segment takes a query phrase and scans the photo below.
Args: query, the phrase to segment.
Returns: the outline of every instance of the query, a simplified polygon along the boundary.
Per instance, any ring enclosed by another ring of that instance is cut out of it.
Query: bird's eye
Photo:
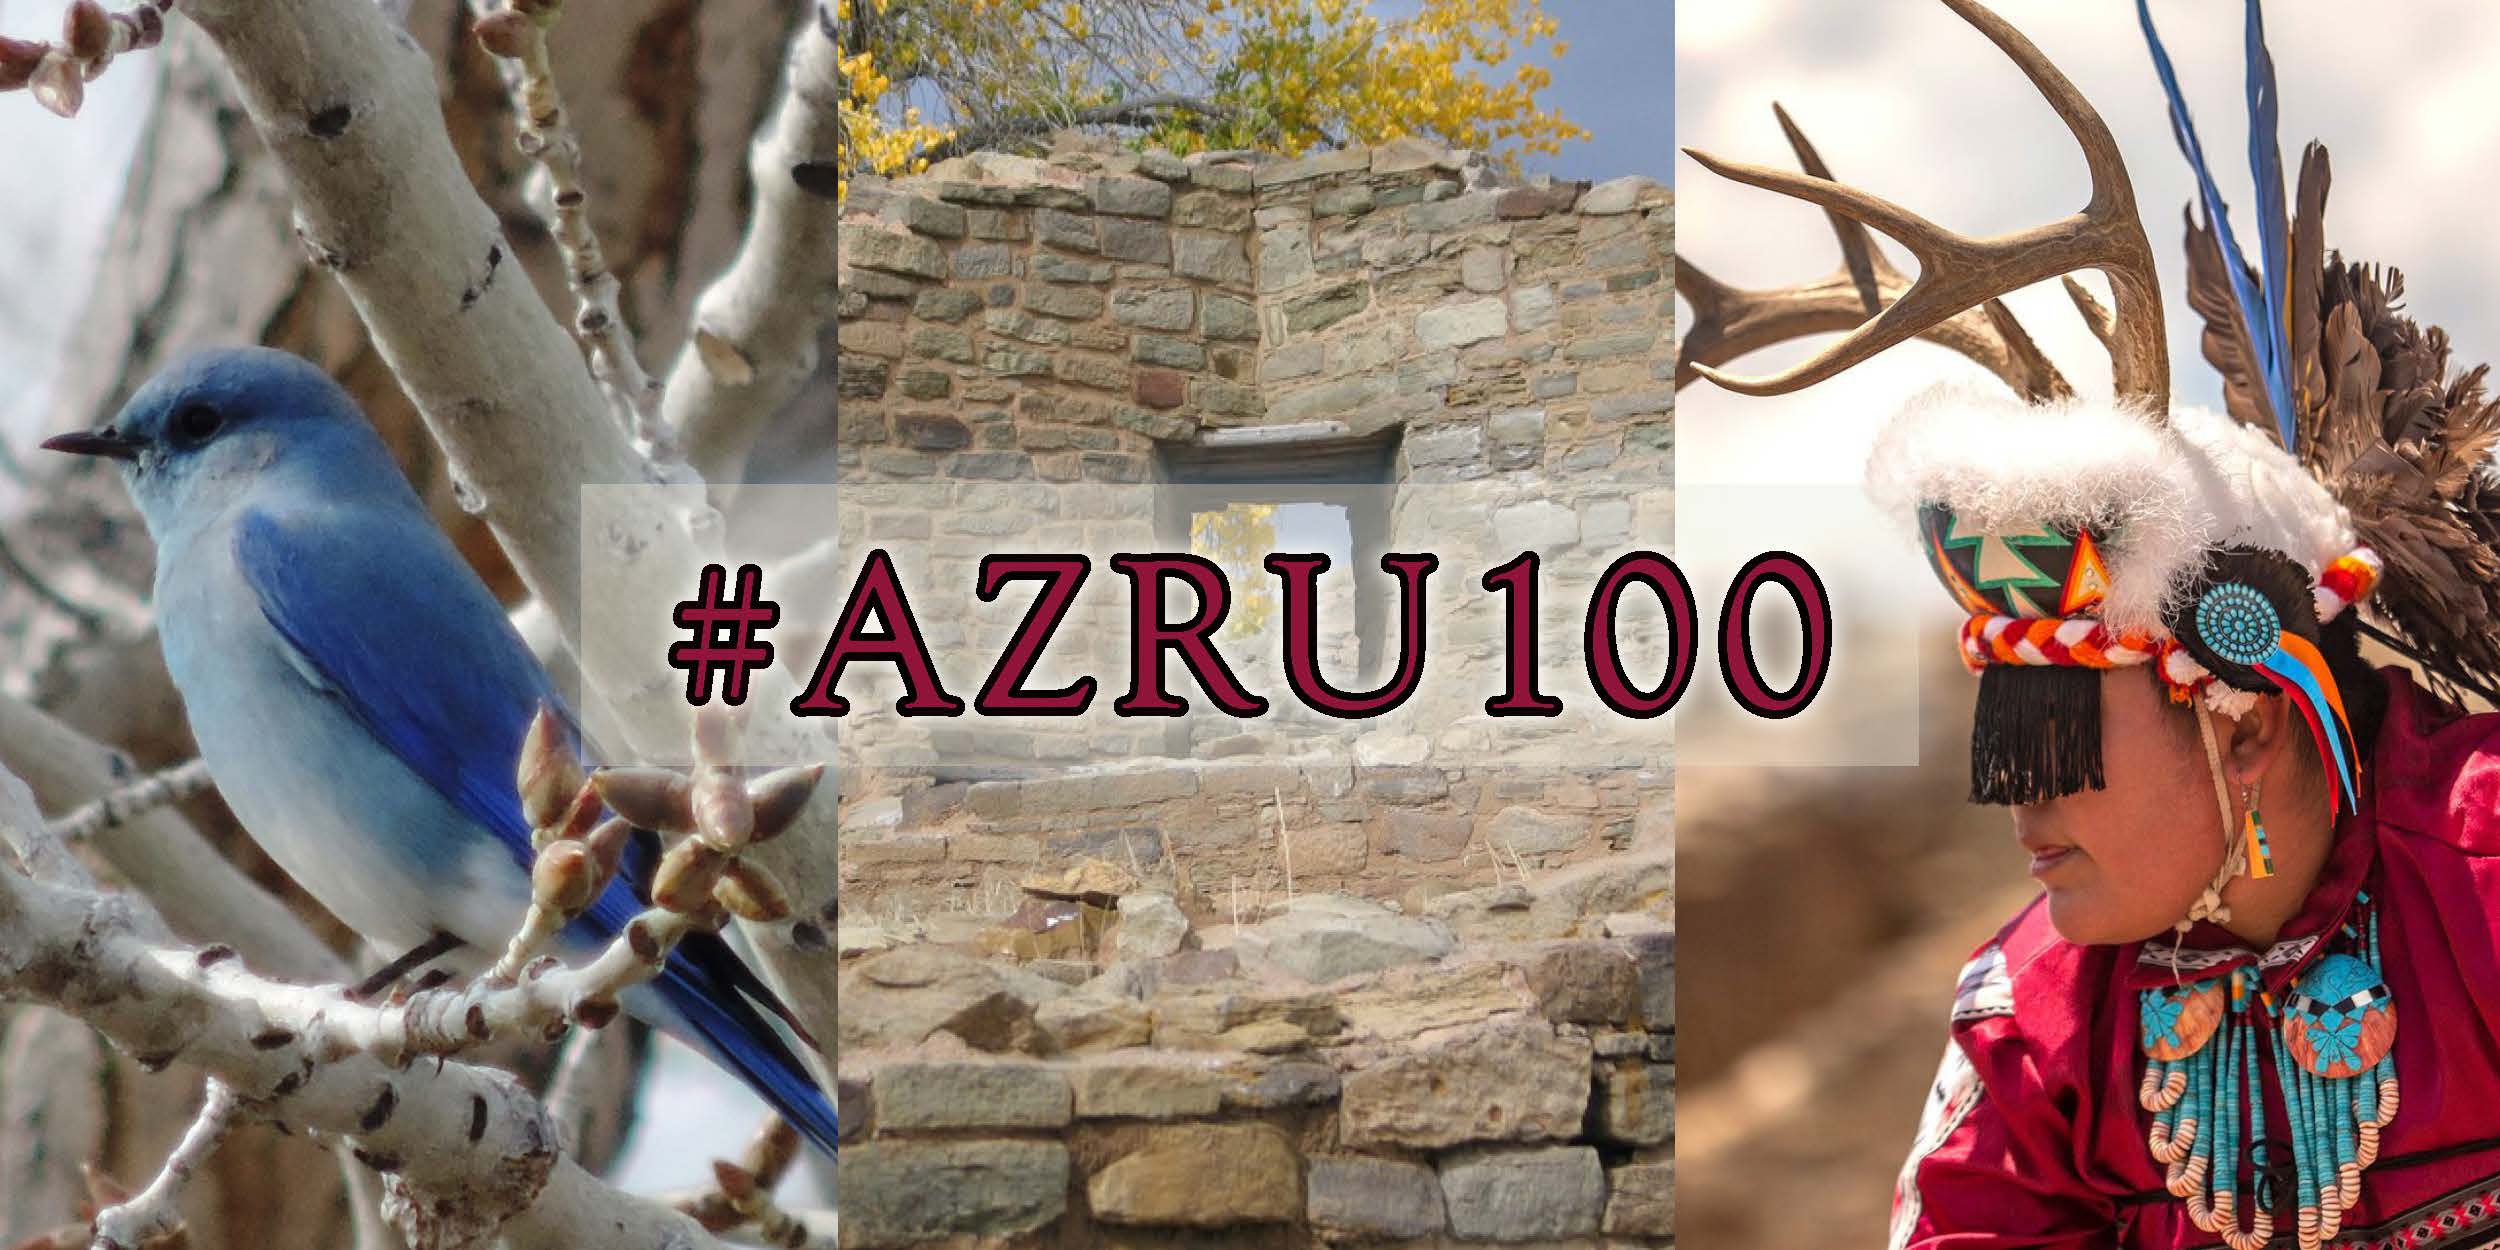
[[[204,404],[191,404],[177,410],[170,424],[170,431],[176,442],[185,445],[197,445],[215,435],[222,426],[223,416],[216,409]]]

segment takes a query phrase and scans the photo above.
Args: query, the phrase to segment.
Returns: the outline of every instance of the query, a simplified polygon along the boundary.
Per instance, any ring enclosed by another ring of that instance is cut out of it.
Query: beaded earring
[[[2251,879],[2264,879],[2273,875],[2270,848],[2265,827],[2256,802],[2256,788],[2253,784],[2243,787],[2244,816],[2243,821],[2243,835],[2248,874]]]

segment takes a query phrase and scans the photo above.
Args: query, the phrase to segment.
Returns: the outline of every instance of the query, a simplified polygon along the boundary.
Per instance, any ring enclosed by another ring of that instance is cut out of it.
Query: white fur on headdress
[[[1869,489],[1878,504],[1907,519],[1928,503],[1944,504],[1965,524],[1990,529],[2039,525],[2091,525],[2100,536],[2111,585],[2098,615],[2113,629],[2166,634],[2164,611],[2185,591],[2213,547],[2237,543],[2281,552],[2303,565],[2313,578],[2356,545],[2349,514],[2300,464],[2263,433],[2205,409],[2182,409],[2161,420],[2105,399],[2029,404],[2010,394],[1943,385],[1916,396],[1879,436],[1869,465]]]

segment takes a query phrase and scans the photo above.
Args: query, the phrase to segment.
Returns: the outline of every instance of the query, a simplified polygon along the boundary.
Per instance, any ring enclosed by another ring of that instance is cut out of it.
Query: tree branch
[[[818,337],[833,307],[838,260],[839,52],[822,22],[806,22],[793,37],[780,104],[750,150],[750,170],[755,189],[754,214],[735,260],[698,300],[692,333],[670,371],[662,402],[665,421],[679,432],[694,467],[713,483],[730,484],[742,478],[748,452],[768,421],[816,370]]]
[[[611,401],[628,436],[641,440],[643,452],[665,467],[681,460],[675,435],[659,415],[659,384],[644,372],[619,302],[620,283],[608,264],[588,212],[581,168],[581,148],[558,90],[549,55],[548,36],[562,9],[558,0],[522,0],[492,9],[489,0],[468,0],[480,44],[500,61],[512,100],[517,149],[537,160],[546,180],[547,202],[542,210],[565,261],[567,280],[578,302],[573,327],[591,353],[592,371]]]
[[[462,1063],[405,1065],[384,1062],[352,1044],[347,1023],[382,1011],[350,1002],[334,988],[305,988],[272,981],[248,971],[230,948],[178,946],[143,897],[100,893],[75,880],[48,882],[0,867],[0,996],[51,1005],[82,1019],[149,1068],[184,1060],[280,1119],[349,1140],[364,1163],[384,1174],[385,1209],[413,1250],[455,1250],[501,1235],[516,1247],[589,1245],[714,1250],[719,1244],[681,1213],[613,1190],[563,1156],[546,1112],[506,1073]],[[21,859],[52,868],[67,859],[48,832],[8,816],[9,804],[0,797],[0,821],[15,829]]]
[[[100,831],[116,828],[150,812],[214,787],[204,761],[197,759],[148,776],[83,805],[52,823],[55,835],[68,842],[88,839]]]
[[[166,1159],[154,1180],[141,1193],[98,1212],[93,1222],[94,1236],[91,1250],[135,1250],[182,1227],[178,1204],[184,1190],[231,1129],[239,1104],[233,1089],[213,1076],[207,1080],[203,1103],[192,1125]]]

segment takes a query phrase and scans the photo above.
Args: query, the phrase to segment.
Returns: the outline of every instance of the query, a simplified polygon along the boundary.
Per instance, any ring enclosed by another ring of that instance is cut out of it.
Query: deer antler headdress
[[[1884,432],[1870,470],[1877,497],[1915,518],[1936,575],[1967,611],[1961,654],[1983,677],[1973,755],[1975,799],[2030,803],[2100,783],[2096,668],[2151,662],[2178,696],[2237,711],[2255,694],[2283,691],[2308,715],[2341,802],[2350,802],[2358,753],[2318,647],[2326,624],[2365,600],[2389,630],[2370,630],[2418,659],[2437,686],[2490,692],[2500,660],[2500,484],[2479,470],[2500,435],[2500,407],[2484,399],[2482,368],[2447,377],[2448,340],[2397,312],[2401,278],[2324,253],[2327,154],[2311,144],[2288,213],[2276,143],[2273,69],[2251,4],[2250,103],[2262,271],[2243,259],[2148,12],[2142,16],[2179,142],[2197,172],[2203,221],[2189,210],[2190,304],[2205,321],[2204,354],[2225,376],[2228,417],[2171,408],[2158,283],[2125,165],[2103,120],[2036,46],[1975,0],[1943,0],[2022,68],[2084,150],[2093,190],[2081,213],[1986,240],[1959,235],[1837,180],[1784,111],[1778,113],[1804,174],[1690,154],[1714,173],[1823,206],[1840,238],[1843,268],[1820,282],[1777,291],[1734,290],[1678,258],[1678,285],[1693,309],[1679,374],[1756,396],[1801,390],[1914,336],[1942,343],[1981,364],[2016,392],[2004,398],[1947,390],[1921,397]],[[2057,276],[2112,357],[2115,401],[2081,402],[1998,297]],[[1848,334],[1798,366],[1768,378],[1737,378],[1719,371],[1733,356],[1792,337],[1838,330]],[[1909,283],[1870,244],[1869,227],[1901,242],[1922,264]],[[2107,312],[2068,274],[2091,267],[2105,273],[2115,300]]]
[[[1962,655],[1983,676],[1973,746],[1974,798],[2031,803],[2100,784],[2099,669],[2151,663],[2176,696],[2235,714],[2262,693],[2283,692],[2310,725],[2337,805],[2355,802],[2363,753],[2320,645],[2330,630],[2365,629],[2416,658],[2434,686],[2491,694],[2500,660],[2500,484],[2486,467],[2500,430],[2480,366],[2450,378],[2446,336],[2399,313],[2400,278],[2325,252],[2326,151],[2312,143],[2287,207],[2277,137],[2275,83],[2257,0],[2247,0],[2248,98],[2261,270],[2242,257],[2145,0],[2136,5],[2179,145],[2196,173],[2202,215],[2188,211],[2189,303],[2204,320],[2203,353],[2224,374],[2227,416],[2171,408],[2157,284],[2125,169],[2106,126],[2039,50],[1974,0],[1943,0],[2020,65],[2085,149],[2094,191],[2082,213],[2009,236],[1970,240],[1833,179],[1785,113],[1779,116],[1806,174],[1693,157],[1716,173],[1823,206],[1842,242],[1843,269],[1820,282],[1780,291],[1736,291],[1678,260],[1678,287],[1695,311],[1679,372],[1752,395],[1796,391],[1915,336],[1966,354],[2013,388],[2014,398],[1937,390],[1914,402],[1879,438],[1870,474],[1877,493],[1916,521],[1933,570],[1966,612]],[[2397,1109],[2393,1003],[2380,976],[2375,908],[2366,900],[2277,987],[2252,955],[2143,992],[2140,1009],[2151,1148],[2195,1223],[2239,1250],[2268,1245],[2280,1216],[2307,1250],[2334,1236]],[[2082,402],[1997,299],[2014,289],[2087,267],[2102,270],[2116,298],[2108,315],[2068,276],[2065,287],[2113,358],[2115,401]],[[2238,1097],[2261,1086],[2260,1051],[2272,1053],[2287,1104],[2302,1107],[2288,1187],[2247,1189],[2266,1114]],[[2247,844],[2228,842],[2233,812],[2207,718],[2200,717],[2227,839],[2222,871],[2186,921],[2223,918],[2219,893],[2245,852],[2262,876],[2263,834],[2251,805]],[[1716,368],[1738,354],[1791,337],[1844,329],[1850,333],[1796,368],[1767,379],[1731,379]],[[1923,265],[1908,284],[1872,248],[1869,227],[1902,242]],[[2249,1030],[2281,1030],[2282,1045],[2257,1047]]]

